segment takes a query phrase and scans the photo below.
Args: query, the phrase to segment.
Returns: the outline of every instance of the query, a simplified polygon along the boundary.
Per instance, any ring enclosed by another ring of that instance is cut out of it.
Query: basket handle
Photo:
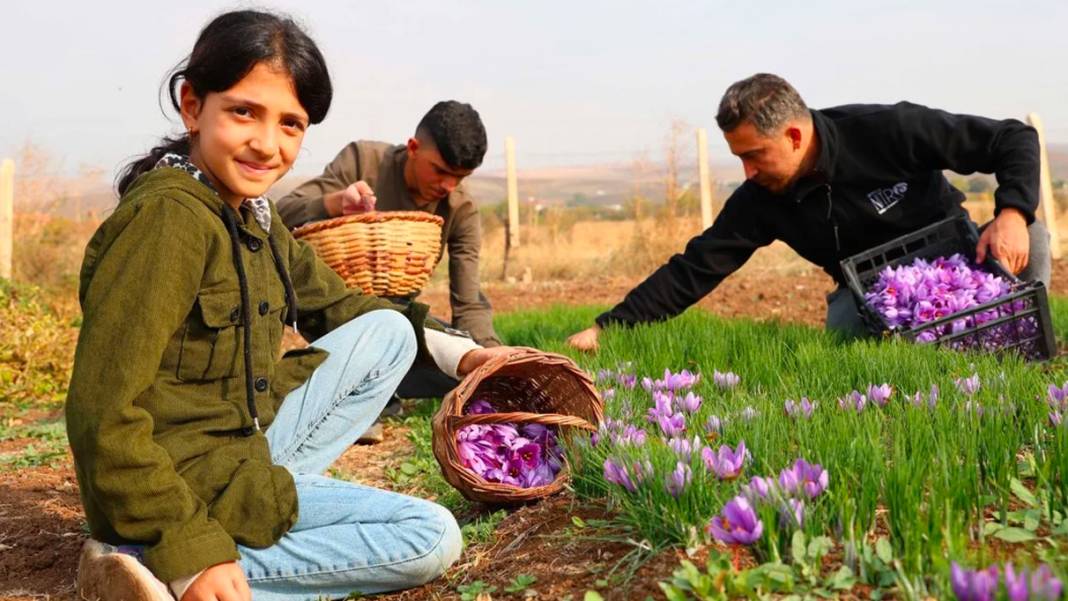
[[[449,428],[456,429],[469,425],[494,424],[507,422],[512,423],[536,423],[561,427],[573,427],[595,432],[598,428],[582,418],[570,415],[556,414],[547,414],[523,412],[504,412],[500,413],[473,414],[458,416],[448,416]]]

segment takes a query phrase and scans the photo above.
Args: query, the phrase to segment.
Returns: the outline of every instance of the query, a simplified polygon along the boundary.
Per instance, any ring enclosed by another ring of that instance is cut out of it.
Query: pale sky
[[[325,122],[310,129],[295,172],[316,174],[348,140],[366,138],[403,142],[426,110],[437,100],[453,98],[472,103],[481,112],[491,140],[486,169],[501,168],[504,136],[515,135],[520,168],[630,161],[643,153],[658,161],[673,118],[709,129],[713,162],[729,160],[713,118],[720,95],[730,83],[759,71],[774,72],[790,80],[813,108],[855,102],[892,102],[904,99],[957,112],[1021,118],[1032,110],[1043,116],[1050,142],[1068,143],[1068,2],[874,2],[562,1],[274,1],[255,4],[195,0],[116,2],[5,2],[0,28],[0,156],[11,156],[27,139],[53,153],[71,172],[83,164],[104,168],[110,177],[125,159],[141,153],[178,124],[168,107],[161,113],[158,88],[165,73],[189,52],[199,29],[215,15],[231,8],[254,6],[289,12],[304,24],[327,58],[335,86],[334,103]]]

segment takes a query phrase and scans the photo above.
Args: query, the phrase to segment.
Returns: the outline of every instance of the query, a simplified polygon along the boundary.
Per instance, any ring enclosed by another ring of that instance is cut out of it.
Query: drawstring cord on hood
[[[243,348],[246,401],[255,431],[261,431],[255,400],[254,381],[252,367],[251,318],[248,283],[241,255],[240,240],[236,222],[237,214],[229,205],[223,205],[222,216],[231,240],[232,256],[239,283],[241,300],[241,326],[243,330]],[[268,241],[277,272],[284,286],[288,307],[286,319],[297,332],[297,312],[295,291],[274,239],[268,234]]]
[[[268,243],[270,247],[277,271],[285,289],[286,301],[288,305],[286,321],[291,324],[295,332],[299,334],[297,323],[297,312],[295,292],[289,275],[282,260],[275,241],[269,234],[268,236]]]
[[[256,431],[260,430],[258,414],[255,404],[255,397],[252,367],[251,338],[251,323],[248,284],[241,255],[239,239],[235,218],[236,212],[228,205],[224,204],[222,211],[223,220],[230,235],[232,250],[232,256],[239,282],[241,301],[241,325],[243,329],[243,349],[246,397],[248,409]]]

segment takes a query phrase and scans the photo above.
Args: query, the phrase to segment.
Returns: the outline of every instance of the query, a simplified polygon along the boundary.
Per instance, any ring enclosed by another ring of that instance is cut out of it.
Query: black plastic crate
[[[1016,351],[1028,359],[1041,360],[1052,358],[1057,352],[1045,286],[1040,282],[1022,282],[989,256],[982,268],[1010,281],[1012,290],[1009,294],[988,303],[936,319],[908,330],[891,330],[880,313],[867,305],[864,295],[876,280],[883,269],[910,263],[919,258],[928,260],[960,253],[974,263],[979,234],[973,223],[966,216],[962,215],[941,221],[843,260],[841,267],[847,283],[855,299],[861,317],[870,332],[877,335],[894,334],[910,340],[936,344],[956,349],[998,353]]]

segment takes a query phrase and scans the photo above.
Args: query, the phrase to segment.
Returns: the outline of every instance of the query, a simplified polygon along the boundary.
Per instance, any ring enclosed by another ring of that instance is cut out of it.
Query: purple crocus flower
[[[801,397],[800,403],[788,398],[784,403],[784,408],[787,415],[797,418],[802,417],[810,419],[815,409],[816,404],[810,401],[805,397]]]
[[[621,432],[613,436],[613,440],[617,446],[624,446],[628,445],[635,446],[641,446],[645,444],[646,440],[646,431],[633,425],[628,424]]]
[[[687,370],[683,370],[676,374],[671,372],[670,369],[665,369],[662,379],[654,380],[645,376],[642,380],[642,385],[647,391],[660,390],[666,390],[675,392],[691,388],[699,381],[699,375],[692,373]]]
[[[886,383],[879,385],[869,385],[867,392],[867,397],[874,403],[880,407],[885,407],[888,403],[893,391],[892,387]]]
[[[656,421],[662,432],[666,438],[672,438],[684,433],[686,428],[685,417],[680,412],[673,415],[658,415]]]
[[[790,527],[802,528],[804,521],[804,514],[805,506],[804,501],[799,499],[790,498],[785,501],[783,506],[780,510],[780,525],[785,528]]]
[[[759,476],[753,476],[748,484],[742,487],[743,495],[754,505],[761,501],[767,500],[774,486],[774,482],[772,479]]]
[[[970,397],[975,395],[978,391],[980,387],[980,381],[977,373],[973,373],[973,375],[967,378],[956,378],[955,383],[959,391]]]
[[[760,539],[763,531],[763,524],[748,501],[742,496],[737,496],[726,504],[720,514],[715,516],[711,519],[707,530],[715,539],[726,544],[735,545],[749,545]]]
[[[690,462],[691,458],[694,453],[701,453],[703,445],[698,437],[694,436],[692,440],[681,438],[673,438],[668,441],[668,446],[671,447],[680,460],[686,463]]]
[[[691,414],[696,413],[699,409],[702,403],[702,398],[696,395],[692,392],[687,392],[686,397],[679,396],[675,397],[675,402],[679,409]]]
[[[603,467],[605,480],[612,483],[620,485],[629,492],[636,492],[637,486],[631,478],[625,465],[610,458],[606,458]]]
[[[991,566],[984,570],[969,571],[962,568],[955,562],[951,562],[951,582],[952,588],[958,600],[963,601],[993,601],[998,588],[999,572],[996,566]]]
[[[710,415],[705,424],[705,431],[709,434],[722,434],[723,420],[715,415]]]
[[[713,380],[716,386],[724,390],[732,389],[740,383],[740,376],[730,371],[724,373],[714,370],[713,375]]]
[[[616,395],[616,388],[609,388],[601,391],[601,396],[603,401],[608,401],[614,399]]]
[[[665,482],[665,488],[672,497],[678,498],[686,488],[690,482],[692,477],[692,472],[689,466],[680,461],[676,463],[676,468],[669,474]]]
[[[675,413],[673,407],[674,394],[668,392],[658,391],[652,393],[654,404],[647,412],[646,419],[651,423],[655,423],[663,416],[671,416]]]
[[[917,408],[922,408],[926,405],[929,409],[934,409],[936,405],[939,394],[939,390],[937,384],[932,384],[929,394],[925,396],[922,391],[918,391],[912,396],[910,398],[912,405]]]
[[[528,470],[532,470],[536,469],[538,465],[542,463],[542,447],[536,443],[527,441],[513,447],[508,460],[523,469]],[[521,438],[519,440],[526,440]]]
[[[496,411],[488,401],[479,399],[468,404],[466,413],[471,414],[484,414],[493,413]]]
[[[746,406],[739,414],[742,419],[749,421],[753,419],[759,415],[759,414],[755,408],[751,406]]]
[[[1048,397],[1047,402],[1052,409],[1057,410],[1063,410],[1068,409],[1068,402],[1065,401],[1068,399],[1068,381],[1061,387],[1059,387],[1054,384],[1050,384],[1048,390]]]
[[[828,472],[818,464],[810,464],[800,457],[791,467],[785,469],[780,473],[778,481],[781,489],[788,495],[804,495],[811,499],[815,498],[827,488],[829,481]]]
[[[1063,421],[1063,414],[1058,411],[1053,411],[1048,414],[1049,422],[1051,426],[1055,428],[1061,425]]]
[[[855,390],[847,395],[838,399],[838,403],[841,409],[846,410],[852,410],[858,413],[863,411],[867,404],[867,396]]]
[[[748,453],[744,441],[740,441],[735,450],[728,445],[723,445],[714,453],[710,447],[705,447],[701,452],[702,458],[709,472],[724,480],[730,480],[738,477],[743,469]]]
[[[1027,575],[1026,571],[1017,574],[1012,564],[1008,563],[1004,568],[1005,589],[1009,601],[1028,601],[1029,595]]]
[[[1045,601],[1055,601],[1061,598],[1062,591],[1062,584],[1060,580],[1054,577],[1048,565],[1042,564],[1031,574],[1030,581],[1030,598]]]

